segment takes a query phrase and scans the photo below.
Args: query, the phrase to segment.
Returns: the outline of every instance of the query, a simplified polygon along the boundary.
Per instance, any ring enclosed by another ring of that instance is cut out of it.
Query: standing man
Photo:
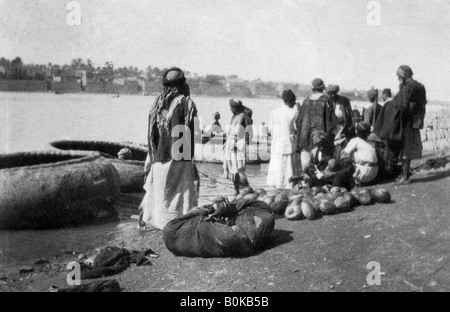
[[[384,158],[386,162],[385,172],[386,170],[385,178],[388,180],[397,178],[400,173],[398,164],[401,151],[402,147],[402,141],[386,139],[383,139],[385,145],[385,149]],[[396,104],[395,100],[392,99],[391,89],[383,89],[382,95],[382,99],[384,103],[380,114],[380,118],[384,118],[384,114],[391,114]]]
[[[363,117],[363,121],[367,123],[371,126],[371,132],[373,131],[376,121],[381,111],[382,106],[378,103],[378,90],[374,89],[372,89],[367,92],[367,97],[371,105],[369,108],[364,111]]]
[[[351,107],[350,100],[346,97],[338,94],[340,90],[339,85],[329,85],[327,89],[327,93],[330,98],[333,108],[335,114],[337,118],[338,126],[338,133],[343,135],[347,140],[349,140],[356,135],[354,126],[355,122],[353,112]]]
[[[272,137],[271,148],[271,155],[267,180],[267,185],[275,187],[277,189],[291,189],[293,184],[288,181],[294,174],[294,170],[298,165],[294,163],[295,157],[295,151],[294,147],[295,141],[295,122],[298,111],[294,107],[296,103],[296,95],[290,90],[285,90],[282,94],[282,98],[284,102],[283,106],[275,110],[271,111],[268,127]]]
[[[387,88],[383,89],[381,97],[382,97],[383,105],[383,106],[387,104],[388,102],[392,101],[392,95],[391,90],[392,89]]]
[[[251,115],[252,111],[244,106],[241,101],[231,99],[229,102],[231,111],[233,115],[231,120],[231,124],[227,127],[226,134],[226,141],[224,145],[223,165],[224,173],[224,178],[231,180],[233,182],[235,190],[235,195],[239,194],[239,185],[248,186],[248,180],[245,172],[246,150],[252,139],[252,133],[251,129],[252,123]]]
[[[401,65],[397,71],[397,75],[400,82],[399,92],[396,97],[397,103],[402,108],[402,124],[403,128],[402,143],[402,149],[401,153],[403,163],[401,176],[397,183],[401,185],[410,183],[410,170],[411,160],[421,158],[423,148],[420,135],[420,131],[423,127],[425,114],[425,107],[427,103],[425,87],[420,83],[416,81],[412,78],[413,72],[411,68],[406,65]]]
[[[300,108],[296,129],[298,134],[296,140],[296,152],[300,153],[301,161],[301,167],[302,171],[306,170],[310,162],[310,156],[313,146],[311,140],[311,136],[314,131],[323,131],[328,135],[327,146],[324,147],[332,156],[333,144],[337,131],[337,119],[329,97],[323,93],[325,89],[325,85],[322,79],[317,78],[312,81],[311,88],[313,92],[311,96],[306,98]]]
[[[163,229],[167,223],[177,217],[187,213],[190,209],[197,206],[198,198],[198,190],[195,183],[198,179],[198,174],[193,160],[195,144],[194,139],[195,127],[194,118],[197,117],[197,109],[190,96],[190,90],[183,71],[179,68],[173,67],[164,72],[162,82],[163,86],[162,91],[157,97],[150,110],[148,129],[148,154],[144,169],[146,173],[146,179],[144,187],[146,194],[141,205],[143,210],[140,225],[149,223],[159,229]],[[183,142],[182,146],[178,142]]]

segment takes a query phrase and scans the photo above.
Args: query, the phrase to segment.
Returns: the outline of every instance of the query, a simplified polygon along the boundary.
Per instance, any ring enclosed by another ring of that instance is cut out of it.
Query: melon
[[[343,197],[349,200],[350,203],[352,208],[357,206],[358,204],[359,206],[359,202],[357,198],[353,193],[348,192],[346,193],[345,193]]]
[[[291,202],[295,200],[301,198],[299,199],[303,198],[303,196],[299,194],[296,195],[292,194],[289,196],[289,202]]]
[[[289,220],[299,220],[303,218],[302,210],[301,209],[301,205],[302,201],[301,198],[297,198],[299,199],[296,199],[287,206],[285,213],[285,217]]]
[[[301,206],[301,210],[303,215],[309,220],[313,220],[316,218],[317,214],[316,209],[315,209],[310,201],[302,201]]]
[[[289,203],[288,200],[281,200],[277,201],[275,200],[270,206],[272,212],[277,215],[283,215]]]
[[[357,193],[356,197],[357,197],[360,204],[365,206],[373,204],[373,201],[369,191],[367,190],[361,190]]]
[[[378,203],[390,203],[391,201],[391,194],[385,189],[375,189],[370,191],[370,194],[374,201]]]
[[[266,195],[267,191],[262,188],[255,188],[254,190],[254,194],[257,194],[258,196],[262,195]]]
[[[332,185],[326,185],[322,187],[322,189],[325,193],[329,193],[333,187]]]
[[[258,196],[259,195],[253,194],[248,194],[244,196],[244,199],[255,200],[257,200]]]
[[[319,200],[315,198],[310,197],[306,197],[302,199],[304,200],[303,201],[309,202],[316,211],[318,213],[320,213],[320,200]]]
[[[253,188],[249,187],[246,187],[242,189],[242,194],[243,192],[244,196],[249,194],[253,194],[254,193]]]
[[[336,207],[333,201],[332,201],[328,199],[325,199],[320,202],[319,208],[322,214],[326,215],[330,215],[335,213],[336,211]]]
[[[318,194],[319,194],[319,193],[321,189],[319,187],[315,186],[311,189],[312,193],[313,198],[314,197]]]
[[[288,191],[283,191],[277,195],[275,199],[275,201],[280,201],[282,200],[289,201],[290,192]]]
[[[342,194],[340,193],[336,193],[336,192],[334,193],[330,193],[325,196],[329,197],[327,198],[334,202],[337,198],[342,196]]]
[[[305,197],[311,197],[313,193],[311,189],[305,188],[304,188],[300,190],[299,193],[300,194],[301,194]]]
[[[270,205],[274,202],[274,198],[270,196],[266,195],[261,195],[263,196],[258,197],[258,201],[259,200],[266,203],[270,208]]]
[[[349,192],[348,191],[346,188],[342,187],[340,188],[340,192],[344,194]]]
[[[322,193],[320,193],[314,197],[316,199],[320,201],[327,199],[328,199],[327,195]]]
[[[289,206],[288,206],[285,212],[285,218],[292,221],[300,220],[304,218],[300,205],[296,206],[291,205]]]
[[[269,190],[271,191],[267,191],[266,194],[266,195],[270,196],[274,196],[274,197],[278,195],[277,190]]]
[[[332,187],[330,191],[330,193],[334,193],[332,194],[337,193],[341,193],[341,188],[339,187]]]
[[[351,210],[351,202],[349,198],[344,197],[340,197],[336,199],[334,203],[338,212],[346,212]]]

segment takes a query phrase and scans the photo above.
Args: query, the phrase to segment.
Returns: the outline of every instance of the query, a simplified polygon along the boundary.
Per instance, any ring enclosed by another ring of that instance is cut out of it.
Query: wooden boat
[[[144,165],[147,154],[147,149],[143,146],[131,143],[122,143],[99,141],[83,141],[66,140],[62,141],[58,141],[50,142],[50,147],[66,151],[70,150],[79,152],[86,151],[97,151],[107,159],[117,170],[120,176],[121,186],[121,190],[124,192],[132,192],[143,191],[144,177]],[[131,159],[123,160],[119,160],[118,155],[119,151],[124,148],[127,148],[131,150]]]
[[[39,229],[52,228],[76,224],[93,219],[109,218],[117,215],[114,209],[114,204],[120,194],[120,179],[117,170],[98,153],[74,153],[54,151],[37,152],[8,154],[0,154],[0,229]]]
[[[224,136],[219,135],[210,139],[206,138],[202,138],[202,143],[195,143],[195,153],[194,160],[198,162],[215,163],[223,163],[223,147],[226,140]],[[257,140],[257,141],[249,145],[247,150],[246,161],[247,164],[257,164],[268,163],[270,160],[270,143],[266,140]]]

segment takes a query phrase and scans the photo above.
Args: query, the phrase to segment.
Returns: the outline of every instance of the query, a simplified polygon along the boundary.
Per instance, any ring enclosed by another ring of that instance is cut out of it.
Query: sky
[[[20,55],[25,63],[70,63],[73,58],[90,58],[100,66],[106,61],[113,61],[115,66],[135,66],[144,69],[149,65],[161,68],[175,66],[200,74],[236,75],[247,80],[257,79],[308,84],[316,77],[322,78],[326,84],[339,84],[342,89],[368,89],[372,87],[398,89],[398,82],[395,73],[399,65],[406,64],[412,67],[416,78],[427,87],[428,97],[435,100],[450,101],[450,0],[379,0],[379,24],[368,23],[368,17],[375,17],[376,10],[365,0],[127,0],[79,0],[81,21],[80,25],[68,25],[66,16],[74,11],[67,9],[68,0],[0,0],[0,57],[13,58]]]

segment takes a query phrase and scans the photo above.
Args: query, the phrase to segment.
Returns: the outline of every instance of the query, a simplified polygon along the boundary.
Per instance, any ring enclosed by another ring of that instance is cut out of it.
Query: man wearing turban
[[[238,195],[240,186],[248,186],[248,180],[245,171],[247,149],[252,139],[252,126],[253,122],[251,118],[252,110],[244,106],[242,102],[238,100],[230,99],[229,101],[230,109],[233,115],[231,120],[231,124],[226,128],[226,141],[224,145],[223,166],[224,173],[223,171],[224,178],[231,180],[233,182],[235,190],[235,194]]]
[[[159,229],[163,229],[166,224],[173,219],[188,212],[192,208],[197,206],[198,196],[198,174],[193,160],[195,143],[194,139],[195,127],[194,119],[197,115],[197,109],[190,96],[190,92],[184,73],[181,69],[174,67],[165,71],[162,78],[163,90],[156,98],[150,110],[148,128],[148,154],[144,169],[146,173],[146,179],[144,187],[146,194],[141,205],[143,212],[140,218],[140,226],[148,223]]]

